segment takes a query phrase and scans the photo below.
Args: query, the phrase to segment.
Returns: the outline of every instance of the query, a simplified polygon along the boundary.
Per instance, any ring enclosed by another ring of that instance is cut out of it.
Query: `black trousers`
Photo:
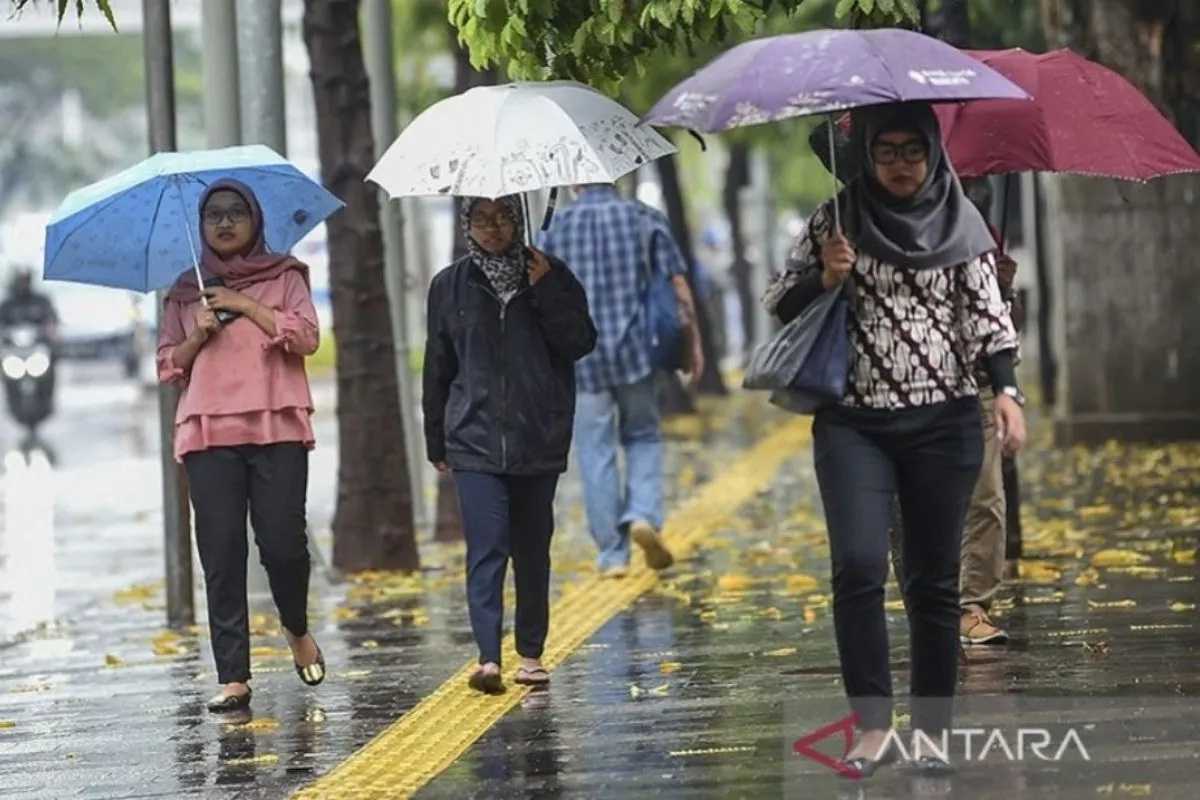
[[[829,534],[832,561],[834,623],[845,689],[864,729],[890,728],[892,688],[883,591],[888,569],[890,513],[894,496],[898,494],[903,522],[904,592],[909,613],[914,728],[934,734],[950,725],[957,670],[959,611],[959,567],[962,533],[968,504],[982,462],[982,428],[978,399],[970,397],[925,407],[896,411],[836,407],[819,412],[814,422],[814,456]]]
[[[250,641],[247,592],[247,511],[282,625],[296,637],[307,633],[307,597],[310,571],[305,514],[309,451],[301,442],[214,448],[184,455],[194,513],[197,545],[205,577],[211,639],[220,683],[243,682],[250,679]]]
[[[467,546],[466,588],[471,625],[480,652],[479,663],[501,663],[504,584],[508,560],[512,559],[516,589],[515,635],[517,653],[526,658],[541,658],[549,624],[550,544],[554,528],[553,503],[559,475],[516,476],[456,471],[455,476]]]

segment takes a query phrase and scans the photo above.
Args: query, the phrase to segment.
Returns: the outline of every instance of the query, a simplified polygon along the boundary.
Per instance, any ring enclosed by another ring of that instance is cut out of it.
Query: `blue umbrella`
[[[47,279],[86,283],[145,292],[170,286],[187,267],[199,270],[199,202],[210,184],[227,177],[241,182],[253,189],[263,210],[265,244],[274,252],[286,252],[323,221],[345,204],[268,147],[256,145],[205,151],[158,154],[114,176],[69,194],[47,225],[43,276]]]

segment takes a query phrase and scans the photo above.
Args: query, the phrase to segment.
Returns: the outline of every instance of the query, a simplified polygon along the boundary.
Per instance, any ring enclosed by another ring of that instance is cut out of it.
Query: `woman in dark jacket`
[[[553,532],[553,502],[559,475],[566,470],[575,408],[574,362],[591,352],[597,338],[582,286],[563,263],[525,245],[522,206],[516,195],[495,200],[468,198],[461,207],[469,254],[436,276],[429,291],[423,401],[428,458],[440,472],[454,471],[467,543],[467,592],[471,624],[480,652],[480,666],[470,678],[471,688],[492,694],[505,691],[500,675],[503,588],[508,559],[512,559],[516,585],[515,640],[521,662],[514,681],[531,685],[547,684],[550,678],[540,662],[549,623],[550,540]]]
[[[982,357],[995,393],[996,428],[1006,450],[1019,449],[1025,437],[1022,397],[1015,383],[1013,359],[1017,338],[1000,292],[990,251],[996,247],[983,219],[966,197],[943,152],[936,118],[928,104],[904,104],[867,108],[853,114],[854,157],[863,168],[838,197],[847,233],[836,230],[830,204],[817,210],[795,246],[787,270],[767,292],[766,307],[787,322],[823,292],[848,288],[853,303],[848,333],[851,359],[847,394],[841,402],[818,412],[814,421],[814,458],[828,527],[832,564],[834,625],[845,687],[862,733],[844,762],[848,775],[868,775],[894,754],[885,750],[892,713],[892,692],[884,602],[891,500],[898,493],[903,517],[904,592],[909,612],[912,657],[913,728],[938,743],[950,724],[956,679],[959,624],[959,554],[968,501],[980,469],[983,448],[980,407],[973,365]],[[924,772],[948,771],[950,764],[927,749],[916,762]]]

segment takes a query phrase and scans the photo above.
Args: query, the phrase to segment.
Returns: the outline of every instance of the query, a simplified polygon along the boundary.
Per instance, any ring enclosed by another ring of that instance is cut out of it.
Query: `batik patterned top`
[[[938,269],[916,270],[899,268],[860,251],[851,274],[853,301],[848,323],[851,352],[850,379],[843,405],[882,409],[900,409],[929,405],[979,393],[973,367],[977,360],[1017,347],[1018,340],[1007,305],[1001,297],[993,256],[986,255],[961,265]],[[787,310],[799,295],[803,306],[821,293],[820,242],[832,228],[828,203],[815,213],[794,244],[784,273],[771,284],[763,300],[769,312],[791,317]]]

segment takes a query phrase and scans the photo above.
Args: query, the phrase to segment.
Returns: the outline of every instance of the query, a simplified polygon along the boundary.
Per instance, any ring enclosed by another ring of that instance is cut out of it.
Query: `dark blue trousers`
[[[467,593],[470,621],[480,653],[479,663],[493,662],[500,665],[503,615],[503,593],[508,560],[512,558],[516,590],[515,636],[517,653],[526,658],[541,658],[549,624],[550,543],[554,528],[553,503],[559,475],[518,476],[456,471],[455,476],[467,547]]]

